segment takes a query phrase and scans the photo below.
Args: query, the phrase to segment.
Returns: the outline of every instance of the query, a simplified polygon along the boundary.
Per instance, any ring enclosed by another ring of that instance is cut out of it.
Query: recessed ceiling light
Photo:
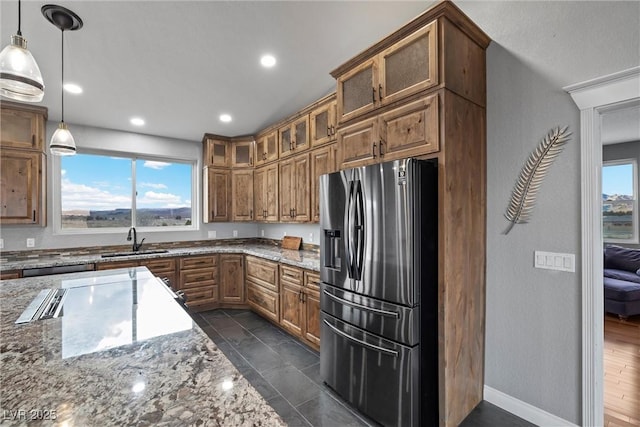
[[[64,83],[63,88],[68,92],[74,94],[79,94],[83,92],[83,88],[78,85],[73,83]]]
[[[229,122],[233,119],[232,118],[229,114],[221,114],[219,117],[220,121],[225,122]]]
[[[276,63],[276,58],[273,56],[268,54],[263,56],[262,56],[260,61],[262,66],[268,68],[269,68],[273,67]]]
[[[141,126],[145,124],[145,122],[142,118],[136,117],[130,119],[130,123],[136,126]]]

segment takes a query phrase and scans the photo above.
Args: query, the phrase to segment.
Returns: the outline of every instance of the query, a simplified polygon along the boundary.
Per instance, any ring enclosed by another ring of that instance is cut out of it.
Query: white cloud
[[[181,196],[169,193],[162,193],[151,191],[146,191],[144,195],[137,200],[137,204],[140,208],[143,205],[149,205],[165,207],[180,207],[186,205],[181,200]]]
[[[169,188],[164,184],[160,183],[141,183],[138,185],[142,188],[146,188],[145,187],[149,188],[160,189],[165,189]]]
[[[120,195],[116,194],[83,184],[76,184],[67,179],[62,179],[61,183],[62,203],[62,211],[83,209],[84,210],[104,210],[120,208],[131,208],[131,200],[129,195]]]
[[[66,174],[66,170],[62,169],[61,170],[61,175],[63,178]]]
[[[160,170],[170,165],[170,163],[163,162],[157,161],[150,161],[148,160],[144,162],[143,166],[149,168],[157,170]]]

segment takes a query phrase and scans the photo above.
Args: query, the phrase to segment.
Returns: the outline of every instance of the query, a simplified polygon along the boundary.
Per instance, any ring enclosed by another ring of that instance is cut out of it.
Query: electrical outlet
[[[35,239],[33,238],[27,238],[26,241],[26,246],[29,248],[31,248],[35,247]]]
[[[312,242],[313,240],[313,233],[309,233],[309,242]]]
[[[261,237],[264,237],[265,235],[265,231],[263,228],[261,231]]]
[[[208,238],[213,239],[215,239],[217,236],[217,231],[215,230],[212,230],[208,231]]]
[[[0,249],[4,249],[4,239],[2,238],[0,238]]]
[[[238,236],[238,232],[237,230],[233,230],[233,237],[237,237]]]
[[[283,233],[283,236],[287,236],[287,232],[285,230]]]

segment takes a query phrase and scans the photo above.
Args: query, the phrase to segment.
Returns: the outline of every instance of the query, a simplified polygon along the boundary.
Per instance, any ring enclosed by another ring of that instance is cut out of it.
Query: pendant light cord
[[[21,0],[18,0],[18,6],[19,4],[18,11],[18,29],[17,34],[18,36],[22,36],[21,31]]]
[[[64,123],[64,29],[62,29],[61,32],[61,50],[62,54],[61,69],[61,73],[62,77],[61,82],[61,97],[62,115],[61,122]]]

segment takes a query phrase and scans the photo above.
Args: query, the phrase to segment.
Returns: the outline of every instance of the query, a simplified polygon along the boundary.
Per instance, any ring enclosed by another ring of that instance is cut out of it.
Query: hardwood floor
[[[634,316],[622,321],[616,316],[605,314],[604,337],[604,415],[605,427],[640,427],[640,316]]]

